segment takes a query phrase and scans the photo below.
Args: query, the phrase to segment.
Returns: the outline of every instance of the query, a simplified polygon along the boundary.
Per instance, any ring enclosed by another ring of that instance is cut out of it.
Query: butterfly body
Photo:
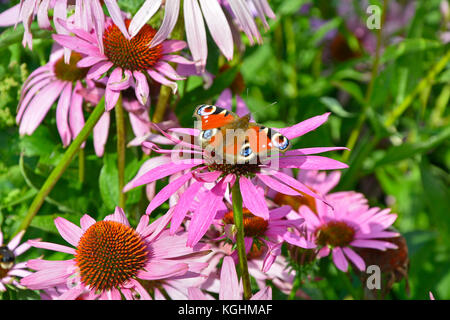
[[[195,110],[194,115],[197,119],[199,124],[197,126],[201,131],[199,137],[199,141],[204,149],[214,156],[216,161],[224,161],[227,163],[256,163],[261,162],[269,156],[275,153],[286,151],[290,146],[289,140],[281,134],[270,128],[251,122],[250,114],[240,117],[234,113],[226,109],[211,105],[200,105]]]

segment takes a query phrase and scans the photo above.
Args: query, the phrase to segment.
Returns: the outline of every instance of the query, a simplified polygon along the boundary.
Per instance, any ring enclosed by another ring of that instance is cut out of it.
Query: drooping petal
[[[64,147],[68,146],[70,142],[72,137],[70,128],[68,122],[69,112],[69,108],[71,100],[72,88],[72,83],[68,82],[63,89],[57,106],[56,113],[56,122],[58,131],[62,141]]]
[[[189,210],[191,204],[198,192],[203,185],[203,182],[194,182],[186,189],[180,197],[177,204],[174,209],[172,220],[171,219],[170,233],[173,234],[177,231],[184,219],[186,215]]]
[[[255,215],[264,219],[267,220],[269,219],[269,211],[263,194],[259,192],[257,188],[253,184],[250,180],[243,176],[239,180],[240,189],[242,196],[244,206],[251,212]]]
[[[194,61],[198,69],[204,69],[206,62],[208,52],[206,34],[202,13],[198,4],[197,0],[184,0],[184,7],[185,31],[189,47]]]
[[[345,254],[356,266],[360,271],[365,271],[365,263],[361,256],[356,253],[355,251],[350,248],[346,247],[344,247],[343,250]]]
[[[164,187],[152,200],[148,206],[146,210],[146,214],[150,216],[151,212],[158,207],[167,200],[176,192],[188,181],[192,178],[192,172],[188,172],[188,173],[183,175],[177,179],[173,181]]]
[[[231,60],[233,56],[233,39],[230,27],[220,5],[218,1],[203,0],[199,0],[203,14],[207,24],[212,37],[215,42],[221,51],[228,60]]]
[[[180,8],[180,0],[165,0],[165,12],[164,16],[163,21],[160,27],[150,43],[150,48],[154,47],[161,43],[166,39],[167,39],[170,34],[175,26],[178,19]]]
[[[104,151],[105,145],[107,141],[110,122],[110,113],[105,111],[93,129],[94,145],[95,152],[98,157],[102,157],[104,153]]]
[[[157,11],[161,5],[162,0],[146,0],[144,3],[134,16],[130,23],[128,30],[132,39],[140,30],[152,17]]]
[[[345,257],[341,248],[339,247],[335,247],[332,251],[332,258],[334,263],[338,269],[344,272],[347,272],[348,268],[348,263]]]
[[[143,105],[146,105],[149,97],[149,86],[147,80],[147,79],[143,73],[138,71],[133,71],[133,74],[136,81],[136,85],[135,92],[139,102]]]
[[[72,134],[73,139],[75,139],[83,128],[85,123],[83,109],[83,97],[76,91],[83,87],[80,82],[76,83],[71,99],[69,111],[69,124]],[[85,143],[83,143],[81,148],[84,148]]]
[[[125,37],[127,39],[131,39],[131,37],[125,25],[125,22],[122,16],[122,13],[118,5],[116,0],[104,0],[104,2],[108,9],[108,11],[114,23],[119,29]],[[150,1],[145,1],[148,2]]]
[[[120,91],[115,91],[110,88],[110,84],[113,83],[120,82],[122,79],[122,75],[123,73],[121,68],[117,66],[112,72],[108,80],[108,81],[105,92],[106,111],[109,111],[113,109],[117,103],[118,100],[120,95]]]
[[[233,259],[229,256],[225,256],[223,260],[222,268],[220,277],[221,283],[219,294],[219,300],[241,300],[242,296],[238,279],[235,265]]]

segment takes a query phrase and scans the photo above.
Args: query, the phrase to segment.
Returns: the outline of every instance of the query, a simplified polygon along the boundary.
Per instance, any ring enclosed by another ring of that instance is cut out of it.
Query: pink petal
[[[69,124],[72,134],[73,139],[75,139],[83,128],[85,123],[83,109],[83,97],[76,91],[83,87],[80,82],[77,82],[72,95],[71,100],[69,112]],[[84,148],[84,142],[82,146]]]
[[[312,148],[305,148],[301,149],[289,150],[284,153],[284,156],[288,156],[307,155],[314,154],[332,151],[341,150],[349,150],[348,148],[344,147],[316,147]]]
[[[188,265],[185,263],[179,263],[160,261],[150,261],[146,267],[145,266],[145,271],[139,271],[137,276],[142,279],[149,280],[158,280],[162,279],[171,278],[178,276],[184,275],[188,270]]]
[[[225,16],[220,5],[218,1],[203,0],[199,0],[203,14],[209,29],[211,35],[213,39],[221,51],[228,60],[231,60],[233,57],[233,39],[230,27],[226,17]]]
[[[103,156],[104,152],[105,145],[107,141],[110,122],[110,113],[108,112],[104,112],[104,113],[100,118],[93,130],[94,143],[94,147],[96,155],[99,157]]]
[[[56,227],[64,240],[68,241],[67,242],[75,247],[77,246],[80,239],[83,234],[83,233],[82,229],[71,222],[61,217],[57,217],[54,221]]]
[[[138,71],[133,71],[133,74],[136,81],[136,89],[135,87],[136,96],[142,105],[146,105],[147,102],[149,97],[149,87],[146,76],[142,73]]]
[[[109,111],[113,109],[117,103],[118,100],[120,95],[120,91],[117,91],[111,90],[110,86],[113,82],[114,83],[118,82],[122,80],[122,75],[123,73],[121,68],[120,67],[116,67],[112,72],[108,80],[105,93],[106,109],[106,111]]]
[[[154,66],[154,67],[157,71],[165,76],[170,79],[175,80],[184,80],[185,78],[186,77],[179,76],[175,70],[166,62],[162,61],[158,61]]]
[[[332,251],[332,255],[333,261],[337,268],[342,271],[345,272],[347,272],[348,268],[348,263],[345,257],[341,248],[339,247],[335,247]]]
[[[32,134],[37,127],[42,121],[45,116],[53,104],[60,94],[63,87],[64,87],[65,83],[60,81],[58,81],[49,85],[40,91],[32,100],[24,113],[19,130],[19,134]]]
[[[133,180],[124,187],[125,192],[131,189],[141,185],[147,184],[156,180],[162,179],[167,176],[183,170],[189,169],[204,162],[200,159],[187,159],[185,160],[179,160],[176,164],[172,163],[163,164],[143,174],[138,178]]]
[[[222,200],[225,193],[227,187],[226,178],[223,178],[220,182],[215,185],[212,189],[207,191],[193,215],[193,217],[189,226],[187,246],[193,246],[198,243],[210,226],[217,212],[219,205]]]
[[[56,113],[56,122],[58,131],[60,136],[62,140],[63,146],[65,147],[69,145],[71,140],[71,133],[68,121],[69,106],[70,106],[72,90],[72,83],[69,81],[63,89],[57,106]]]
[[[171,88],[173,93],[175,94],[177,90],[177,83],[169,80],[167,79],[162,75],[158,72],[149,69],[147,71],[151,78],[157,82],[162,84]]]
[[[269,219],[269,211],[263,194],[259,192],[257,188],[253,184],[250,180],[243,176],[239,180],[240,190],[242,195],[243,201],[244,206],[251,212],[255,215],[264,219],[267,220]]]
[[[55,244],[47,242],[43,242],[34,240],[28,240],[28,243],[32,246],[38,248],[62,252],[74,255],[76,253],[75,249],[62,245]]]
[[[150,215],[153,210],[160,206],[163,203],[171,196],[176,192],[188,181],[192,178],[192,174],[193,173],[189,172],[188,173],[183,175],[177,179],[173,181],[164,187],[152,200],[148,206],[146,212],[147,215]]]
[[[348,165],[339,161],[330,158],[319,156],[295,156],[291,157],[281,157],[278,161],[280,168],[297,168],[305,170],[331,170],[348,168]]]
[[[360,271],[365,271],[365,263],[364,261],[355,251],[350,248],[346,247],[344,247],[343,250],[345,254],[356,266]]]
[[[19,244],[25,232],[26,231],[22,230],[10,240],[7,246],[9,250],[14,251]],[[0,242],[0,247],[1,245],[1,240]]]
[[[170,233],[173,234],[177,231],[184,219],[184,218],[189,210],[192,202],[193,202],[195,197],[202,186],[203,186],[203,182],[194,182],[186,189],[180,197],[177,204],[174,209],[172,220],[171,219]]]
[[[86,76],[87,79],[93,79],[98,80],[102,74],[103,75],[106,72],[114,65],[112,62],[108,61],[101,61],[90,68]]]
[[[228,89],[223,90],[216,102],[215,105],[227,109],[231,111],[232,105],[232,94],[231,89],[227,88]]]
[[[197,0],[185,0],[183,6],[184,4],[185,33],[186,33],[187,40],[193,59],[195,63],[198,68],[203,69],[206,64],[206,61],[208,52],[206,34],[202,13],[198,4]]]
[[[242,297],[241,290],[238,279],[235,265],[233,259],[229,256],[225,256],[223,260],[221,271],[220,279],[221,283],[219,294],[219,300],[240,300]]]
[[[165,11],[163,21],[159,29],[155,35],[150,43],[150,48],[156,46],[162,42],[167,39],[170,34],[175,26],[178,19],[180,3],[180,0],[165,0]],[[152,4],[155,5],[155,3]]]
[[[167,40],[162,43],[162,53],[165,54],[166,54],[182,50],[183,49],[186,47],[186,42],[179,40]]]
[[[327,121],[330,113],[325,113],[325,114],[318,116],[313,117],[309,119],[303,121],[293,126],[285,128],[278,129],[279,132],[287,138],[292,139],[303,135],[317,128]]]
[[[292,188],[281,182],[279,180],[273,179],[270,176],[259,173],[255,175],[265,184],[270,188],[278,192],[288,195],[298,196],[302,196],[301,194]]]
[[[125,38],[130,39],[131,37],[128,32],[126,28],[124,20],[122,16],[122,13],[117,3],[117,1],[113,0],[104,0],[104,2],[108,9],[108,11],[114,23],[119,29],[125,37]]]
[[[134,16],[128,28],[130,33],[131,38],[135,36],[140,30],[152,17],[157,11],[161,5],[162,0],[146,0],[144,3]]]

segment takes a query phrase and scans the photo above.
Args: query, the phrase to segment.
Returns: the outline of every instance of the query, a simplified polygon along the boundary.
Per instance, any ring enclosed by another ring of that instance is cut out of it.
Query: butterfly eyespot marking
[[[200,107],[197,112],[200,116],[207,116],[212,114],[216,111],[216,107],[211,105],[204,105]]]
[[[279,133],[275,133],[272,137],[271,140],[274,146],[281,150],[284,150],[288,148],[289,144],[289,140],[284,136]]]
[[[202,131],[202,136],[201,134],[202,140],[210,140],[212,136],[213,137],[217,132],[217,129],[207,129],[209,130]]]
[[[250,157],[253,153],[253,151],[248,144],[246,144],[242,146],[240,153],[240,155],[246,158]]]

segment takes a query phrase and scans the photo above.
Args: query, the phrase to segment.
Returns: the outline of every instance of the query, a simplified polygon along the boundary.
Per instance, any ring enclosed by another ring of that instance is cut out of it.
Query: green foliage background
[[[380,66],[369,102],[365,101],[374,57],[366,53],[358,58],[339,63],[322,59],[328,43],[324,38],[328,30],[336,27],[345,35],[345,22],[334,13],[336,1],[315,1],[311,15],[322,18],[330,18],[329,22],[316,31],[311,28],[310,17],[298,13],[300,6],[311,1],[301,0],[269,0],[277,16],[276,21],[270,21],[270,30],[263,32],[264,44],[247,47],[242,57],[231,62],[234,67],[216,77],[212,87],[205,91],[200,78],[193,76],[186,85],[181,82],[175,110],[183,126],[192,127],[191,112],[199,102],[214,102],[219,93],[231,83],[239,70],[247,84],[242,96],[258,122],[275,127],[291,125],[331,110],[330,120],[317,130],[295,141],[295,147],[326,146],[345,146],[366,103],[371,107],[348,162],[350,169],[345,170],[337,190],[355,190],[365,193],[372,206],[390,207],[398,216],[395,226],[407,240],[410,258],[409,295],[405,291],[405,280],[395,285],[387,299],[428,299],[428,292],[432,291],[437,299],[450,299],[450,117],[447,106],[450,98],[450,64],[446,64],[443,70],[430,78],[423,86],[419,84],[450,48],[439,41],[438,33],[443,27],[438,0],[418,1],[415,15],[401,33],[405,40],[386,47],[380,59]],[[37,191],[64,153],[57,131],[53,109],[32,136],[19,137],[15,117],[21,85],[29,73],[47,61],[52,43],[50,32],[39,30],[35,21],[33,27],[37,34],[31,51],[21,46],[23,27],[4,29],[0,35],[0,225],[7,241],[17,229]],[[90,137],[86,145],[85,176],[83,183],[78,179],[78,160],[74,160],[46,201],[28,230],[25,239],[40,238],[53,242],[63,243],[52,222],[55,217],[62,216],[76,223],[85,212],[98,219],[112,212],[117,203],[118,193],[115,129],[113,120],[104,158],[96,158]],[[354,274],[347,275],[339,271],[328,261],[322,261],[318,268],[323,280],[304,284],[304,290],[315,299],[362,298],[362,285]],[[148,204],[143,187],[128,192],[127,211],[134,226]],[[127,148],[126,181],[134,176],[145,158],[139,148]],[[45,254],[46,259],[65,259],[65,254],[33,249],[19,258],[24,260]],[[222,60],[212,44],[208,61],[208,69],[215,74]],[[37,299],[37,294],[21,290],[10,290],[2,298]],[[385,125],[392,111],[407,101],[407,109],[390,125]],[[118,1],[127,10],[137,10],[143,0]],[[165,212],[168,207],[167,203],[157,210],[155,217]],[[329,155],[342,161],[342,152]],[[128,126],[128,142],[133,137]],[[274,298],[285,299],[279,292]],[[1,11],[10,5],[0,5]]]

